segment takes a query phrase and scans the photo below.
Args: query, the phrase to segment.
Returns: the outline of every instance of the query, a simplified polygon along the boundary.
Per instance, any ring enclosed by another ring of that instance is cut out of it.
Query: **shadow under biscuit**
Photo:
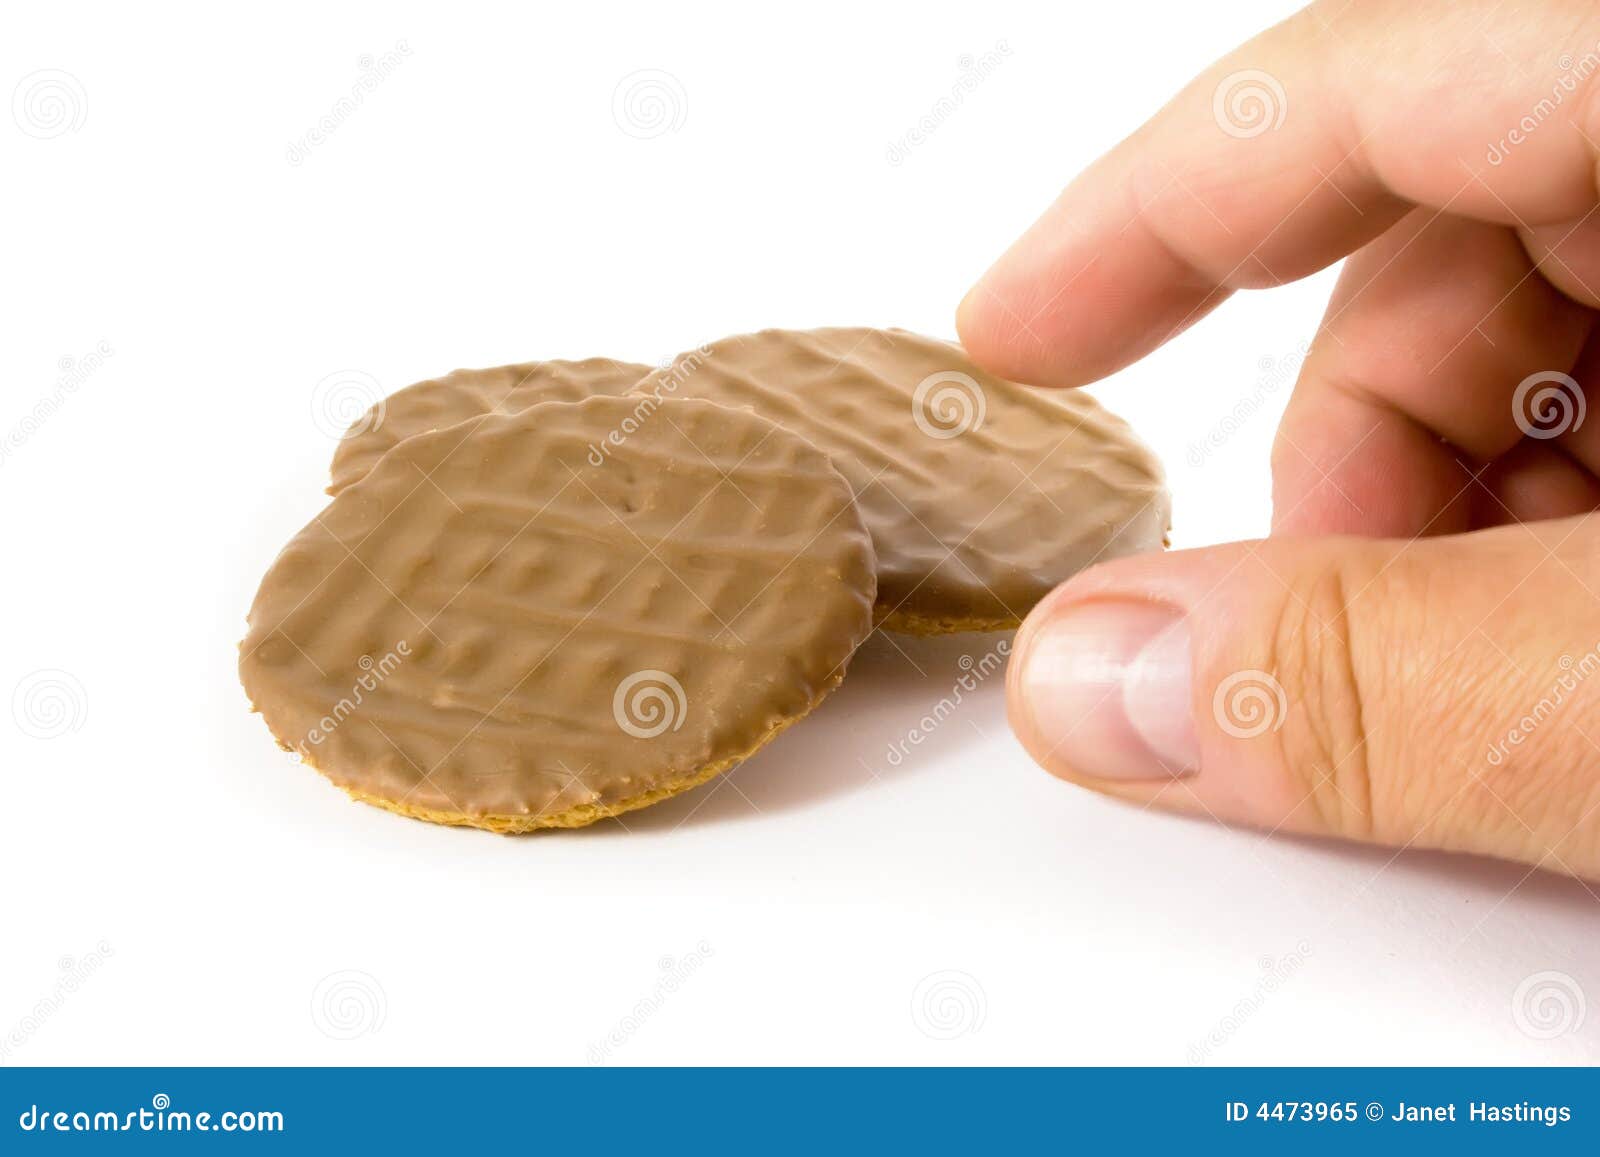
[[[711,823],[759,820],[764,814],[813,807],[834,798],[888,784],[1005,731],[1004,680],[1013,631],[923,637],[875,631],[856,653],[843,682],[802,726],[791,729],[743,764],[682,796],[582,831],[589,838],[665,832]]]

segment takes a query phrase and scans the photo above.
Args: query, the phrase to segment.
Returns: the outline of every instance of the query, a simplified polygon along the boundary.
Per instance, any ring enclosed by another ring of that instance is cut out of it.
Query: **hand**
[[[997,375],[1046,386],[1081,386],[1138,359],[1240,289],[1279,285],[1349,256],[1280,428],[1273,455],[1274,537],[1261,542],[1129,558],[1092,569],[1055,590],[1022,627],[1008,679],[1012,723],[1034,758],[1064,778],[1119,797],[1265,828],[1497,855],[1580,876],[1600,877],[1600,515],[1600,416],[1581,420],[1600,377],[1600,10],[1589,0],[1523,3],[1330,0],[1266,32],[1200,76],[1148,123],[1078,178],[965,298],[957,322],[968,352]]]

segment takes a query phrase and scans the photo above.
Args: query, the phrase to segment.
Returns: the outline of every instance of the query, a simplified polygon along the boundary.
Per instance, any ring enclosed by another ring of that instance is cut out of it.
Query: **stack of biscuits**
[[[241,681],[278,743],[358,799],[418,819],[509,833],[580,826],[677,795],[737,765],[813,709],[843,678],[852,655],[874,629],[924,634],[1011,629],[1048,590],[1091,563],[1163,546],[1171,510],[1159,463],[1124,423],[1082,392],[1034,389],[987,376],[954,344],[895,329],[766,330],[697,347],[656,368],[599,358],[458,371],[385,397],[350,427],[331,464],[330,504],[284,547],[260,585],[241,650]]]

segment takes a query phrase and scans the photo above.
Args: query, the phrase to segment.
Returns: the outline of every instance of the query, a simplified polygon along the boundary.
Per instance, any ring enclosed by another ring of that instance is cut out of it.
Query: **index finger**
[[[1483,4],[1348,5],[1327,16],[1315,5],[1261,35],[1203,73],[1146,124],[1075,180],[969,293],[957,316],[963,343],[978,361],[1001,376],[1041,385],[1078,386],[1112,373],[1171,338],[1238,290],[1280,284],[1318,271],[1377,237],[1418,204],[1526,228],[1571,220],[1594,208],[1600,139],[1600,17],[1590,5],[1550,0],[1548,22],[1529,20],[1526,9],[1500,16]],[[1542,110],[1536,132],[1517,132],[1532,109]],[[1583,81],[1565,91],[1560,64]]]

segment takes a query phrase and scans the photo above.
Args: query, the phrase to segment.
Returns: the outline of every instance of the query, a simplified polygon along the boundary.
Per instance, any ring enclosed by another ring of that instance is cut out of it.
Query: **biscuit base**
[[[968,632],[990,632],[1014,630],[1021,626],[1021,617],[1007,616],[992,618],[978,618],[954,616],[931,616],[903,610],[891,610],[877,622],[879,629],[907,635],[926,637]]]

